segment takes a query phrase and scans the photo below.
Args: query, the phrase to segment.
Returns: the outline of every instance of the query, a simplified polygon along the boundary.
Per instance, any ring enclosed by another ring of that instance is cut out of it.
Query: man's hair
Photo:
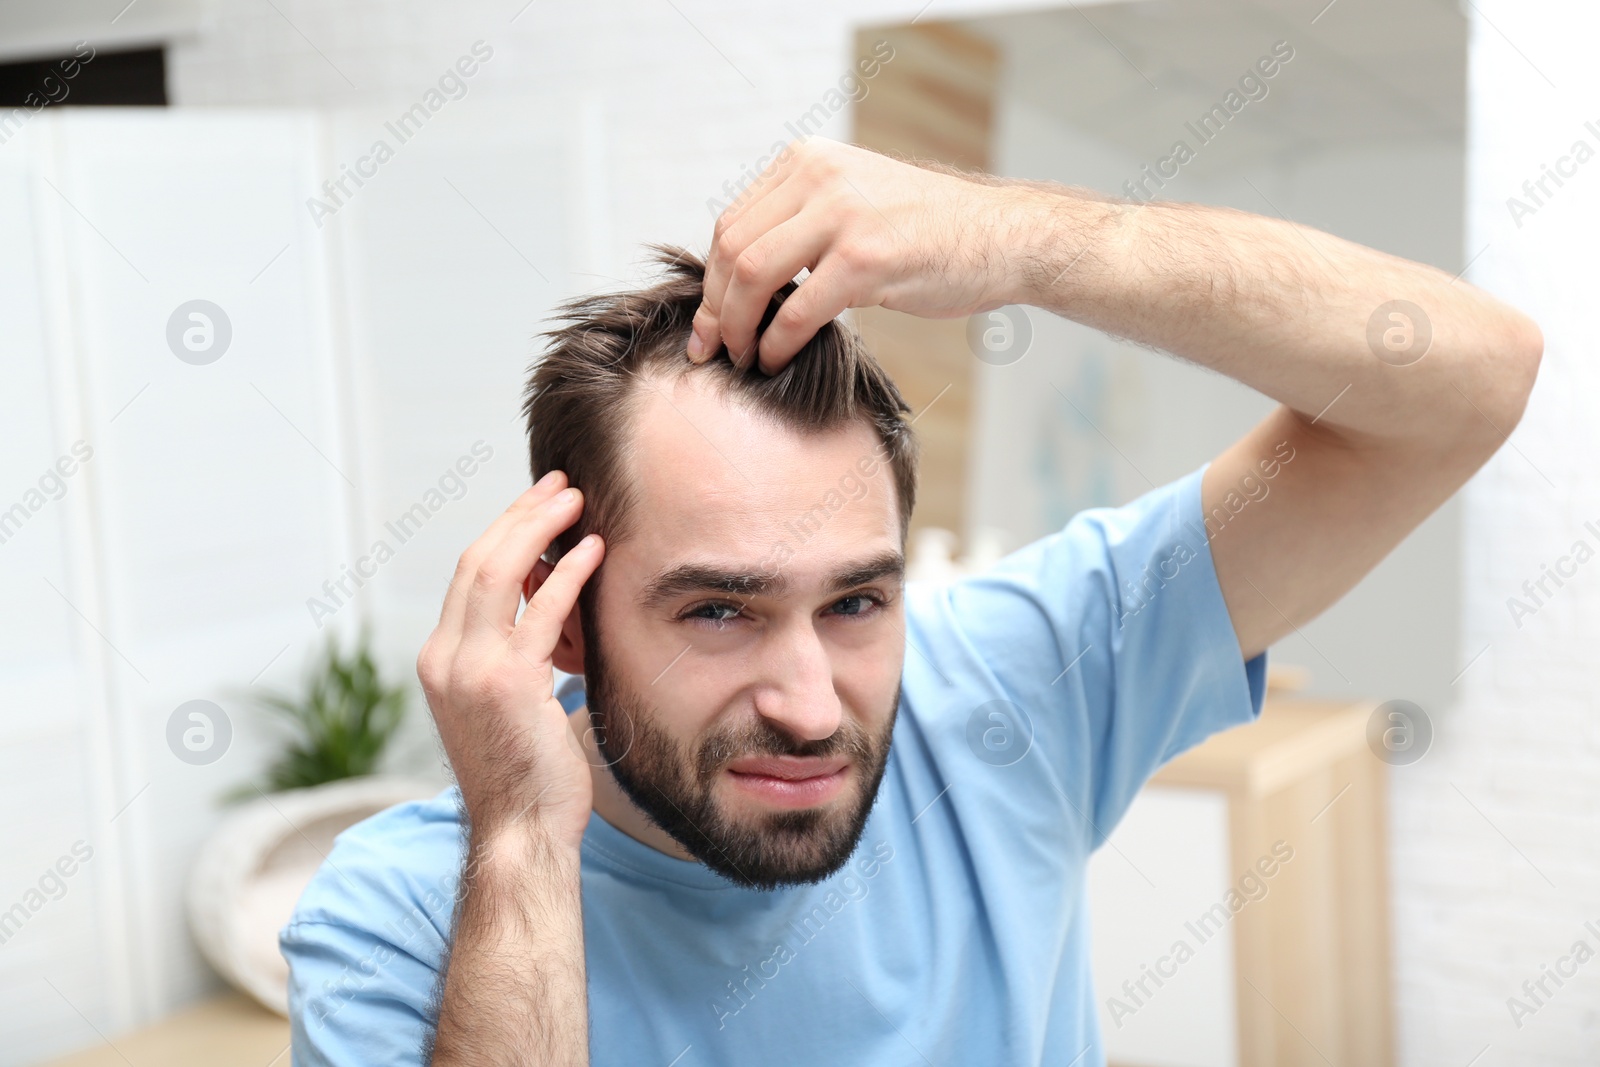
[[[805,435],[826,432],[864,419],[880,441],[874,458],[893,472],[903,540],[915,502],[918,444],[906,416],[911,411],[894,383],[852,328],[836,319],[826,324],[783,369],[769,377],[754,361],[741,370],[723,352],[697,366],[686,355],[693,317],[701,301],[705,261],[674,245],[650,245],[654,259],[665,267],[663,278],[646,288],[585,296],[562,303],[553,319],[565,324],[541,334],[550,344],[531,367],[522,410],[527,419],[531,476],[536,480],[552,469],[562,470],[585,495],[581,519],[556,539],[548,558],[557,559],[589,532],[597,530],[611,547],[636,532],[638,492],[626,479],[626,463],[635,438],[633,423],[649,379],[671,380],[678,374],[708,374],[731,397]],[[773,296],[759,325],[762,331],[797,284],[789,282]]]

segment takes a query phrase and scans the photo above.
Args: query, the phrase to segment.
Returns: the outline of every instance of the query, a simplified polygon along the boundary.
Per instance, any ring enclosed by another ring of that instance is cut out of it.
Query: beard
[[[898,685],[883,728],[875,737],[847,716],[829,738],[802,742],[765,719],[713,728],[691,745],[679,743],[657,724],[655,712],[609,668],[602,651],[592,598],[581,615],[585,638],[585,682],[587,707],[596,742],[622,792],[656,825],[712,871],[743,887],[765,890],[820,882],[840,870],[857,848],[884,776],[901,691]],[[728,763],[748,756],[847,757],[854,791],[820,807],[741,816],[716,799],[715,787]]]

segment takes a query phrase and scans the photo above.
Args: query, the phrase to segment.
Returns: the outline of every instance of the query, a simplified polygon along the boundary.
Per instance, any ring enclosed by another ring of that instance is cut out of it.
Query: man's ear
[[[585,656],[580,603],[574,603],[572,610],[564,621],[552,658],[553,666],[568,674],[583,674]],[[525,600],[530,603],[534,594],[554,570],[554,566],[542,558],[537,561],[533,570],[525,581],[523,591]]]

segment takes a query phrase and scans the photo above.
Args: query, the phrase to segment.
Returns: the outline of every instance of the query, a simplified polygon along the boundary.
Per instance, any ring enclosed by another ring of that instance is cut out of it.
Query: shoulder
[[[453,787],[429,799],[404,803],[378,813],[341,833],[279,936],[280,949],[289,966],[288,998],[294,1063],[307,1067],[352,1067],[357,1064],[419,1064],[434,1015],[432,991],[446,955],[461,857],[462,833]]]
[[[395,805],[356,824],[339,835],[320,869],[303,893],[282,936],[291,941],[299,927],[313,924],[361,930],[409,952],[432,944],[441,949],[449,931],[461,862],[463,836],[457,803],[458,792],[453,786],[431,798]]]
[[[1201,500],[1202,467],[1120,506],[1080,511],[1056,531],[1023,546],[981,572],[938,584],[907,583],[903,706],[926,741],[927,759],[953,760],[943,780],[978,763],[1003,768],[1011,786],[1028,774],[1048,777],[1030,797],[1060,795],[1078,812],[1097,810],[1108,826],[1127,792],[1138,787],[1164,761],[1219,729],[1249,721],[1259,712],[1265,661],[1243,662],[1212,562]]]
[[[1002,675],[1023,680],[1053,665],[1048,681],[1086,652],[1085,667],[1119,649],[1129,637],[1128,624],[1146,614],[1165,615],[1172,621],[1163,630],[1195,631],[1214,612],[1193,610],[1220,605],[1201,508],[1202,467],[1117,507],[1097,507],[1078,512],[1060,528],[1017,549],[979,572],[941,583],[907,583],[907,633],[932,667],[929,675],[944,689],[959,681],[950,672],[986,674],[1003,665]],[[1159,598],[1165,611],[1148,613],[1144,610]]]

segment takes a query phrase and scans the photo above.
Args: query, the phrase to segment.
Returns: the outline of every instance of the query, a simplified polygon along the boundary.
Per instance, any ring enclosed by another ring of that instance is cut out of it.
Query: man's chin
[[[847,785],[843,794],[830,802],[805,808],[777,807],[755,803],[741,796],[734,805],[720,804],[715,839],[679,840],[699,861],[729,880],[749,888],[766,889],[812,884],[826,880],[844,867],[854,853],[864,830],[864,818],[858,814],[859,796]]]
[[[697,856],[706,866],[730,881],[745,888],[767,891],[820,883],[833,876],[847,864],[854,850],[820,850],[799,845],[795,848],[770,847],[757,854],[715,847],[701,850]]]

